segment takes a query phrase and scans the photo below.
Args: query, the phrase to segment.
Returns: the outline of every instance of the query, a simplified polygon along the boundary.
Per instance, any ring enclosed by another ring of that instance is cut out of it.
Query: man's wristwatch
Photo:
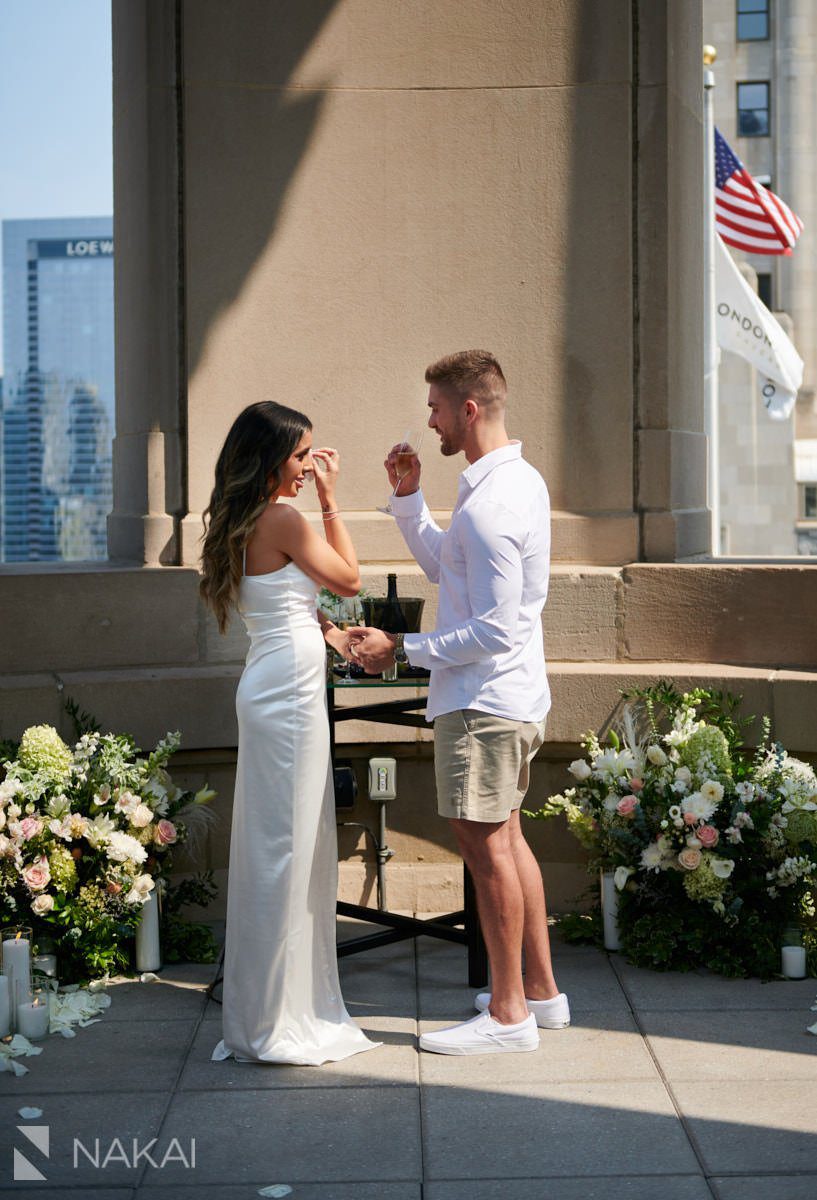
[[[404,646],[404,633],[397,633],[394,649],[394,658],[396,664],[406,664],[409,662]]]

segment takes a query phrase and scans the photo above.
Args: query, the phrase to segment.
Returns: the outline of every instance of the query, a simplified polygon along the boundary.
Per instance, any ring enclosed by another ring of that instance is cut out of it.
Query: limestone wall
[[[198,538],[217,453],[232,418],[250,401],[273,397],[308,411],[320,441],[339,446],[345,463],[341,497],[372,590],[396,567],[402,591],[428,595],[426,625],[434,620],[434,596],[411,563],[390,521],[374,510],[384,499],[383,453],[423,412],[422,369],[439,354],[481,344],[497,353],[510,379],[510,427],[550,485],[554,508],[554,574],[544,625],[555,701],[546,745],[535,766],[531,803],[565,784],[563,769],[584,730],[605,724],[623,686],[661,676],[736,684],[756,711],[772,711],[779,736],[797,753],[817,750],[809,706],[817,663],[812,611],[817,577],[806,569],[725,568],[675,561],[701,555],[708,544],[702,411],[700,3],[691,0],[307,0],[182,0],[114,0],[114,88],[117,417],[108,567],[6,568],[2,574],[0,737],[15,737],[27,723],[48,720],[68,732],[61,706],[69,694],[110,728],[131,730],[144,746],[177,726],[183,731],[182,776],[218,786],[221,827],[209,846],[210,864],[224,876],[236,740],[234,695],[245,647],[239,629],[222,640],[196,598]],[[434,814],[429,733],[408,731],[392,745],[400,760],[401,798],[389,809],[392,905],[443,909],[459,887],[459,867],[445,827]],[[561,828],[536,827],[532,837],[556,905],[568,904],[585,883],[575,846]],[[458,463],[423,453],[427,496],[442,521],[454,500]],[[341,830],[345,895],[365,895],[372,882],[353,830]],[[388,732],[348,724],[341,735],[358,770]],[[375,820],[364,799],[349,819]]]

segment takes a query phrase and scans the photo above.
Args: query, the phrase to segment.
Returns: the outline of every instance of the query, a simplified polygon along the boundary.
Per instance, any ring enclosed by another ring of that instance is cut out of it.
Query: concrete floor
[[[556,947],[557,977],[570,998],[574,1023],[565,1031],[542,1031],[537,1054],[455,1058],[417,1053],[416,1032],[472,1016],[463,947],[422,938],[342,960],[343,989],[350,1011],[384,1046],[340,1063],[313,1069],[210,1062],[209,1055],[220,1034],[220,1007],[203,995],[214,968],[187,966],[164,969],[159,984],[119,983],[111,987],[113,1002],[103,1020],[68,1040],[54,1035],[22,1079],[0,1074],[1,1197],[48,1197],[70,1188],[96,1200],[243,1200],[279,1184],[270,1194],[305,1200],[714,1200],[812,1200],[817,1193],[817,1039],[807,1033],[817,982],[730,981],[704,975],[665,975],[635,970],[615,956],[584,948]],[[46,1183],[12,1182],[12,1145],[43,1171]],[[51,1140],[47,1159],[14,1126],[48,1125]],[[154,1162],[176,1149],[176,1160],[157,1167],[131,1159],[153,1139]],[[82,1154],[73,1162],[74,1138],[93,1154],[99,1138],[99,1167]],[[16,1112],[23,1104],[40,1107],[44,1115],[26,1122]],[[341,937],[360,928],[345,920]],[[196,1142],[195,1166],[189,1166],[192,1139]]]

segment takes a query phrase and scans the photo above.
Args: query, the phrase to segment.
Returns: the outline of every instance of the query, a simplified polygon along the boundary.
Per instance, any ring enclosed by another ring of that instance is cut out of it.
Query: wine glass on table
[[[424,429],[420,428],[415,430],[407,430],[400,441],[395,445],[395,471],[397,478],[395,486],[386,507],[376,506],[378,511],[388,515],[394,515],[391,505],[391,498],[399,494],[401,482],[413,469],[420,451],[424,434]]]

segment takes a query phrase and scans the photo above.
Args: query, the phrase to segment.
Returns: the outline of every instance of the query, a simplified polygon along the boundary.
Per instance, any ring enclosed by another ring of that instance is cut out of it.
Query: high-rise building
[[[114,419],[113,254],[112,217],[3,221],[4,388],[0,469],[0,562],[105,559],[106,555],[106,518],[112,502],[111,449]]]
[[[760,407],[752,370],[741,360],[725,353],[720,371],[721,517],[726,551],[737,554],[817,554],[817,246],[817,5],[811,0],[704,0],[704,40],[716,47],[714,107],[716,126],[752,175],[779,195],[803,220],[805,228],[791,256],[770,257],[733,252],[757,287],[760,298],[773,312],[786,314],[783,320],[806,366],[793,421],[772,423]]]

